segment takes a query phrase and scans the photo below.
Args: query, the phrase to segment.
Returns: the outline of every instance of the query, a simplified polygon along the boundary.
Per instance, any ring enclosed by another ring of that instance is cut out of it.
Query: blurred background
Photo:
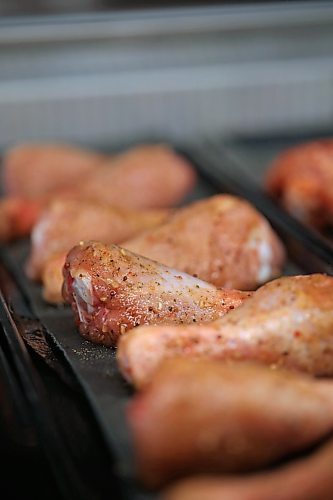
[[[181,140],[200,136],[299,132],[331,129],[333,121],[333,3],[321,1],[202,2],[148,1],[56,0],[30,1],[0,0],[0,148],[25,140],[63,140],[95,145],[110,144],[155,136]]]

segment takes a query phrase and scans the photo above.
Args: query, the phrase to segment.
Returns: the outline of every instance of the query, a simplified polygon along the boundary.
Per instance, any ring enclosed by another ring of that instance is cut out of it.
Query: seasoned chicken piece
[[[317,274],[308,276],[284,277],[273,281],[261,287],[241,306],[224,317],[212,322],[199,325],[165,326],[161,325],[141,327],[127,333],[120,340],[117,353],[120,368],[124,376],[135,385],[140,386],[152,379],[154,372],[163,359],[174,356],[193,357],[207,357],[219,360],[253,360],[270,365],[275,368],[282,367],[304,371],[319,376],[333,376],[333,277]]]
[[[3,158],[3,168],[2,175],[3,185],[5,193],[9,195],[20,196],[24,198],[37,198],[64,187],[75,182],[90,171],[94,170],[98,166],[108,158],[104,155],[63,144],[22,144],[22,145],[14,147],[6,152]]]
[[[61,189],[37,198],[32,201],[25,197],[13,204],[10,198],[5,199],[0,202],[0,241],[7,241],[16,237],[27,236],[43,210],[53,198],[64,198],[99,201],[114,206],[133,209],[160,208],[171,206],[178,203],[193,188],[196,178],[195,170],[186,161],[167,146],[156,145],[154,146],[139,146],[97,165],[91,172],[84,175],[75,184],[71,183]],[[34,217],[29,218],[29,225],[26,221],[25,211],[29,210],[32,202],[35,208]],[[16,228],[22,226],[21,219],[25,221],[24,232],[17,232]],[[11,208],[8,214],[8,204]]]
[[[37,200],[24,199],[19,197],[9,197],[0,200],[0,242],[7,242],[17,238],[28,236],[35,222],[41,214],[45,205]]]
[[[97,199],[119,207],[132,208],[163,208],[172,206],[180,202],[187,193],[193,188],[196,181],[196,174],[193,168],[184,158],[177,154],[169,147],[165,145],[146,145],[133,148],[111,160],[110,164],[106,163],[86,177],[77,189],[80,198]]]
[[[218,195],[194,203],[177,211],[165,223],[123,243],[124,247],[134,252],[145,256],[214,284],[215,286],[245,290],[250,290],[280,274],[285,257],[283,248],[281,243],[263,216],[246,201],[227,195]]]
[[[64,301],[62,293],[63,281],[63,269],[68,251],[53,254],[49,259],[48,259],[43,268],[41,276],[42,288],[42,296],[45,301],[51,304],[55,304],[55,305],[63,303]]]
[[[66,199],[54,199],[44,211],[32,232],[31,239],[31,251],[26,269],[29,277],[33,279],[40,279],[45,264],[52,255],[63,251],[67,252],[82,240],[99,240],[106,243],[118,243],[139,232],[163,222],[171,213],[166,210],[145,210],[140,211],[115,207],[95,201]]]
[[[176,324],[209,321],[225,314],[228,310],[238,306],[250,294],[233,290],[218,290],[214,286],[186,274],[132,253],[115,245],[104,245],[98,242],[89,242],[75,247],[69,252],[64,269],[64,298],[72,307],[81,335],[94,342],[112,346],[116,344],[119,336],[128,329],[141,324]]]
[[[120,243],[131,234],[139,233],[141,228],[155,227],[154,231],[146,231],[136,239],[123,243],[124,247],[135,250],[156,260],[160,257],[166,265],[209,279],[219,285],[231,288],[233,284],[243,285],[244,288],[251,288],[263,279],[280,271],[284,254],[282,247],[277,238],[264,219],[251,207],[245,202],[233,197],[224,195],[193,203],[190,207],[181,209],[172,217],[170,223],[157,224],[163,220],[171,219],[160,212],[142,212],[136,216],[134,212],[98,206],[91,202],[84,206],[83,202],[70,200],[53,203],[34,228],[32,235],[32,250],[28,268],[29,276],[35,279],[42,275],[45,286],[44,297],[61,302],[62,267],[55,268],[62,262],[56,257],[47,263],[51,254],[58,253],[63,249],[67,250],[81,240],[97,240],[107,243]],[[235,222],[238,217],[244,222],[243,231],[235,230]],[[71,232],[68,234],[68,221],[71,221]],[[126,218],[133,224],[124,224]],[[197,236],[201,226],[201,239]]]
[[[271,471],[266,471],[250,475],[226,477],[210,476],[197,477],[186,479],[168,489],[162,496],[162,500],[269,500],[327,500],[332,497],[333,483],[332,465],[333,461],[333,441],[331,438],[327,443],[306,457],[292,462]]]
[[[333,218],[333,139],[327,140],[318,140],[299,145],[283,152],[277,157],[268,170],[266,178],[266,187],[270,194],[277,198],[288,212],[306,224],[321,228],[328,224],[332,224]]]
[[[127,417],[133,439],[137,471],[140,479],[149,487],[158,487],[175,478],[192,474],[213,473],[230,473],[254,471],[286,458],[291,454],[306,449],[328,435],[333,429],[333,382],[318,380],[288,371],[275,371],[263,366],[243,363],[229,364],[208,360],[197,360],[173,359],[163,364],[143,391],[132,398],[127,410]]]
[[[137,233],[162,222],[170,215],[170,211],[164,209],[136,211],[122,208],[117,208],[107,205],[90,201],[76,200],[59,200],[53,202],[45,211],[33,229],[31,239],[31,251],[26,267],[27,274],[30,278],[43,281],[43,297],[47,302],[56,303],[63,303],[62,291],[63,275],[62,271],[68,251],[82,240],[98,240],[107,243],[119,243],[129,236]]]

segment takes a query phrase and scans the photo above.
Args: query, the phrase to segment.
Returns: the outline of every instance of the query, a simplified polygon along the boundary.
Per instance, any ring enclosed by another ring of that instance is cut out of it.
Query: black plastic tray
[[[135,478],[132,442],[126,423],[125,413],[126,405],[132,396],[132,389],[122,378],[117,368],[114,350],[92,344],[82,339],[75,329],[71,311],[67,306],[56,307],[45,304],[41,297],[41,288],[24,277],[23,267],[29,248],[29,241],[21,241],[1,247],[0,285],[3,296],[0,302],[0,319],[6,333],[7,345],[27,397],[32,416],[37,425],[49,459],[57,473],[59,483],[66,498],[98,499],[111,498],[142,499],[155,498],[156,494],[142,491]],[[261,188],[263,170],[273,155],[288,142],[268,140],[259,147],[256,140],[208,141],[183,146],[176,148],[191,159],[201,175],[198,185],[187,201],[225,191],[246,197],[268,218],[286,243],[289,257],[284,274],[299,274],[307,272],[326,272],[332,274],[333,252],[331,245],[319,235],[308,230],[284,212],[264,194]],[[69,393],[62,399],[63,413],[60,417],[54,403],[50,402],[50,392],[55,386],[42,379],[28,356],[26,346],[33,350],[60,380],[64,391]],[[83,460],[76,448],[83,440],[88,440]],[[87,484],[86,480],[89,469],[95,480]],[[91,455],[94,459],[89,463],[89,449],[96,450]],[[86,434],[90,433],[95,436],[94,443]],[[100,470],[98,474],[93,472],[94,467]]]

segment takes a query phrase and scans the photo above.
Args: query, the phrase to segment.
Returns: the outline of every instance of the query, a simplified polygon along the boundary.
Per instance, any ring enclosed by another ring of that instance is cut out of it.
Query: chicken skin
[[[250,290],[280,274],[284,261],[284,250],[280,241],[264,217],[246,201],[227,195],[217,195],[206,199],[195,202],[177,211],[165,223],[145,232],[131,240],[121,243],[125,248],[179,270],[198,277],[219,287],[232,288],[244,290]]]
[[[331,438],[327,443],[305,458],[297,460],[269,472],[263,472],[250,475],[226,477],[208,476],[188,478],[171,487],[162,494],[162,500],[278,500],[327,500],[332,497],[333,483],[332,465],[333,461],[333,442]]]
[[[8,242],[18,238],[22,238],[29,235],[33,226],[40,216],[44,208],[44,203],[42,203],[38,200],[34,200],[18,197],[8,197],[0,200],[0,242]]]
[[[82,175],[73,182],[66,181],[66,185],[41,194],[32,200],[27,196],[22,196],[13,204],[10,197],[3,199],[0,203],[0,241],[8,241],[17,237],[27,236],[45,208],[54,199],[65,198],[97,201],[117,207],[137,209],[164,208],[175,205],[181,201],[185,195],[189,193],[196,181],[196,174],[193,168],[185,159],[178,155],[169,147],[162,145],[144,146],[137,146],[128,151],[105,160],[94,168]],[[35,215],[27,221],[25,215],[25,211]],[[22,231],[15,231],[18,226]],[[25,220],[24,226],[20,220]]]
[[[47,261],[44,266],[41,274],[42,292],[42,296],[45,301],[50,304],[59,305],[63,303],[64,301],[62,293],[63,281],[63,268],[66,261],[67,253],[69,252],[65,251],[64,252],[56,253],[51,256]]]
[[[176,205],[191,191],[196,181],[196,174],[194,168],[181,156],[168,146],[164,145],[146,145],[133,148],[115,157],[95,171],[89,174],[77,189],[78,197],[85,199],[93,199],[105,202],[115,206],[129,208],[164,208]]]
[[[198,360],[172,359],[163,363],[148,385],[130,401],[127,411],[127,417],[133,440],[138,476],[148,487],[158,487],[175,478],[192,474],[215,473],[236,473],[254,471],[286,458],[292,454],[306,449],[328,435],[333,429],[333,382],[314,379],[305,375],[286,371],[275,371],[260,365],[241,363],[230,364],[209,360]]]
[[[272,164],[268,171],[265,182],[268,192],[279,200],[286,210],[305,224],[319,228],[323,228],[327,225],[332,225],[333,219],[333,139],[308,142],[289,149],[281,153]]]
[[[199,325],[165,326],[146,326],[130,331],[119,340],[117,355],[120,368],[124,376],[136,386],[142,386],[153,377],[154,372],[163,359],[175,356],[192,357],[206,357],[218,360],[254,360],[276,368],[285,367],[290,369],[299,370],[318,376],[333,376],[333,277],[320,274],[305,276],[282,277],[263,286],[238,308],[230,312],[224,317],[212,322]]]
[[[118,208],[98,202],[85,200],[61,199],[53,200],[43,213],[33,229],[31,236],[31,251],[27,266],[28,277],[39,280],[44,267],[49,258],[54,254],[63,252],[67,253],[71,248],[82,240],[98,240],[108,243],[118,243],[139,232],[163,222],[171,213],[167,210],[143,210],[139,211],[131,209]],[[63,270],[61,265],[60,274]]]
[[[166,324],[199,323],[215,319],[223,315],[229,310],[238,306],[251,294],[234,290],[219,290],[214,286],[191,276],[135,254],[115,245],[104,245],[98,242],[87,242],[74,247],[68,254],[64,268],[64,286],[63,290],[65,301],[71,304],[80,333],[89,340],[109,346],[115,346],[120,335],[129,329],[142,324]]]
[[[46,194],[63,188],[75,182],[90,171],[92,171],[102,163],[106,161],[107,156],[86,150],[67,145],[55,144],[22,144],[6,151],[3,160],[2,178],[4,190],[7,195],[34,199],[45,196]]]

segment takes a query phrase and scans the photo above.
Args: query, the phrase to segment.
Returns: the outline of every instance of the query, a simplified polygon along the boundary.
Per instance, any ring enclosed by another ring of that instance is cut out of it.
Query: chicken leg
[[[283,277],[275,280],[261,287],[241,306],[224,317],[212,322],[199,325],[165,326],[146,326],[130,331],[120,339],[117,354],[120,368],[124,376],[135,385],[140,386],[153,377],[153,373],[164,358],[176,356],[189,357],[207,357],[219,360],[255,360],[275,368],[282,367],[304,371],[319,376],[333,376],[333,277],[319,274],[305,276]]]
[[[333,483],[332,465],[333,461],[333,437],[313,452],[300,459],[292,461],[270,471],[264,471],[249,475],[201,476],[185,479],[172,486],[162,494],[161,500],[271,500],[327,500],[332,497]]]
[[[164,223],[143,233],[128,241],[121,243],[124,247],[134,252],[175,268],[221,287],[248,290],[254,289],[263,283],[280,274],[284,261],[285,256],[282,244],[264,217],[246,201],[229,195],[217,195],[193,203],[177,211]]]
[[[72,307],[81,334],[92,341],[110,346],[116,345],[119,336],[129,329],[142,324],[169,324],[198,323],[218,318],[231,309],[239,306],[242,301],[249,297],[250,293],[233,290],[220,290],[212,285],[191,276],[135,254],[115,245],[104,245],[98,242],[89,242],[76,246],[69,252],[64,268],[64,298]]]
[[[306,224],[323,229],[327,225],[331,225],[333,221],[333,139],[320,140],[308,142],[294,147],[280,153],[268,169],[265,181],[266,187],[269,193],[280,201],[286,210]]]
[[[333,431],[333,382],[314,379],[303,374],[271,370],[265,366],[243,363],[226,363],[209,360],[197,360],[173,359],[164,362],[146,387],[131,400],[128,407],[127,416],[133,438],[138,475],[145,484],[151,487],[157,487],[174,478],[192,474],[215,473],[235,473],[254,471],[274,463],[317,443]]]

